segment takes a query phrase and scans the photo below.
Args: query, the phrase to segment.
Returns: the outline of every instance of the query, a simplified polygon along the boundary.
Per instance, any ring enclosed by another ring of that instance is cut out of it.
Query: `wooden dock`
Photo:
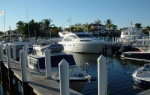
[[[135,95],[150,95],[150,89],[149,88],[148,90],[141,92]]]
[[[5,91],[8,93],[10,94],[8,95],[19,95],[21,94],[17,94],[21,92],[17,92],[18,84],[18,82],[19,80],[22,86],[23,91],[25,92],[22,92],[27,94],[25,95],[60,95],[60,87],[58,82],[54,80],[45,78],[45,75],[40,73],[41,72],[38,72],[29,68],[28,66],[27,69],[27,77],[28,81],[25,83],[22,82],[21,76],[22,76],[20,63],[17,61],[13,59],[11,59],[12,67],[13,68],[8,69],[7,64],[6,54],[5,56],[4,54],[3,59],[3,63],[2,61],[0,62],[1,68],[1,82],[3,87],[4,85],[4,89],[8,89],[7,88],[9,89]],[[82,94],[75,91],[71,89],[70,90],[70,95],[82,95]],[[8,75],[6,71],[10,72],[8,73]]]

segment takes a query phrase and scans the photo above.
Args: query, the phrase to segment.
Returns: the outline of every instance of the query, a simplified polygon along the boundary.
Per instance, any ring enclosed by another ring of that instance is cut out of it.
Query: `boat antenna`
[[[72,21],[71,17],[70,17],[67,22],[70,22],[70,33],[71,31],[71,19]]]
[[[29,26],[28,15],[28,7],[27,9],[27,16],[28,28],[28,33],[30,39],[30,35]]]

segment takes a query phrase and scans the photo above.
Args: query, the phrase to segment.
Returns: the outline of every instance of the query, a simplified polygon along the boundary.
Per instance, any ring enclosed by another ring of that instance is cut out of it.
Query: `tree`
[[[50,30],[51,26],[55,26],[53,25],[51,25],[52,20],[50,19],[44,19],[42,22],[43,30],[46,31],[46,36],[47,38],[47,34]]]
[[[141,23],[136,23],[135,26],[137,28],[141,28]]]
[[[22,21],[18,21],[16,24],[17,30],[22,34],[23,34],[25,33],[24,28],[25,30],[24,26],[25,28],[25,23]]]
[[[111,29],[112,25],[112,21],[109,19],[108,18],[105,22],[106,25],[109,30]]]
[[[89,30],[89,24],[87,23],[82,25],[84,26],[84,30],[88,32]]]
[[[94,21],[94,24],[101,24],[101,22],[98,18],[98,20]]]

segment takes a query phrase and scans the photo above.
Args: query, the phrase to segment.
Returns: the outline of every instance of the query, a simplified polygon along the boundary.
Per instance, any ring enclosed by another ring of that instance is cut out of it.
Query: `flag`
[[[71,21],[71,17],[70,17],[67,22]]]
[[[4,15],[4,11],[0,11],[0,15]]]

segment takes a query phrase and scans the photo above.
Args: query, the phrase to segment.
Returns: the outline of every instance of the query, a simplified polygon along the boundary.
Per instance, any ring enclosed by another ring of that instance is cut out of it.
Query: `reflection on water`
[[[132,86],[132,76],[131,76],[133,71],[142,66],[146,63],[143,62],[127,60],[122,60],[122,59],[109,56],[110,57],[106,57],[107,62],[108,66],[108,82],[110,85],[110,91],[109,95],[134,95],[142,91],[139,89],[134,89],[136,88]],[[71,53],[69,54],[73,54],[74,57],[77,64],[77,65],[82,66],[86,63],[89,63],[90,67],[89,72],[89,74],[97,78],[97,60],[100,55],[101,54],[89,54],[75,53]],[[90,82],[86,84],[82,92],[85,95],[97,95],[98,93],[98,82],[96,81],[94,82]]]

